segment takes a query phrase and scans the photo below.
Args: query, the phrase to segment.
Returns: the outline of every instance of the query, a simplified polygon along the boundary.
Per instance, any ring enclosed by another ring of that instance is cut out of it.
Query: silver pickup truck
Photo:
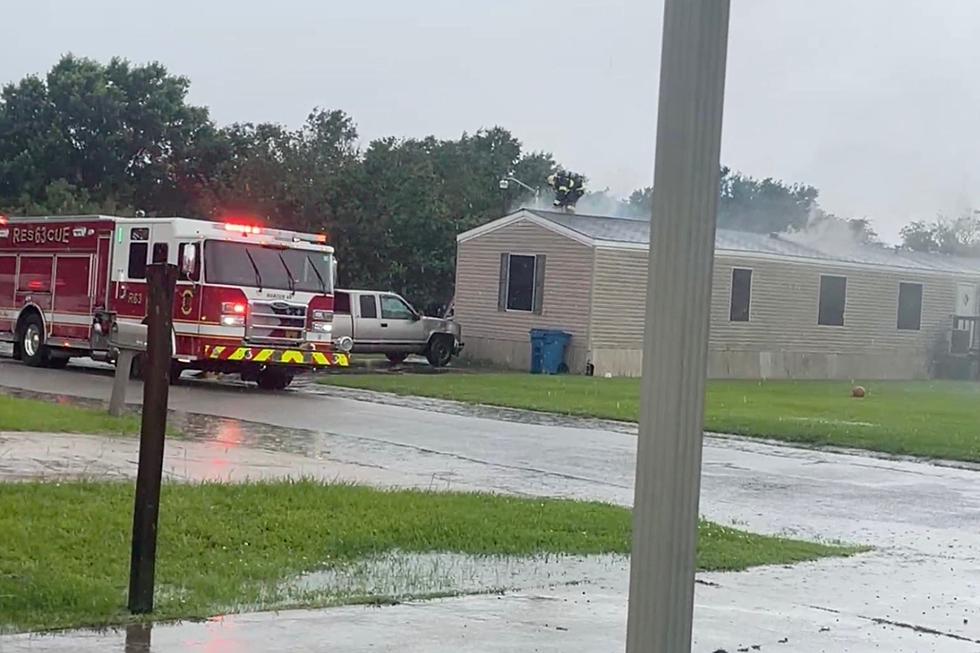
[[[454,320],[423,316],[399,295],[390,292],[367,290],[348,290],[336,289],[335,294],[335,311],[332,331],[333,341],[340,344],[346,336],[353,340],[351,352],[356,353],[383,353],[391,362],[400,363],[410,354],[423,354],[434,368],[445,366],[463,347],[460,327]]]

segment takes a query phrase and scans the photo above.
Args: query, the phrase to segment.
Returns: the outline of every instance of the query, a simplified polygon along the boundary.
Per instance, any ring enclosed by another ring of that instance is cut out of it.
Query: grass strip
[[[239,484],[166,484],[163,489],[158,549],[156,619],[207,617],[222,612],[287,607],[277,586],[303,572],[335,568],[389,552],[454,552],[477,555],[508,555],[628,553],[630,546],[631,517],[628,509],[599,503],[518,498],[494,495],[381,490],[308,481]],[[73,482],[57,484],[33,483],[0,484],[0,629],[17,631],[116,624],[131,620],[125,609],[129,561],[133,489],[130,483]],[[763,536],[702,522],[697,563],[702,570],[739,570],[758,565],[791,563],[854,553],[855,549]],[[323,605],[343,599],[319,594],[290,605]]]
[[[980,385],[969,382],[945,381],[873,381],[861,383],[869,392],[864,399],[851,398],[852,383],[837,381],[747,381],[715,380],[708,383],[704,426],[708,431],[769,438],[795,443],[849,447],[895,454],[964,461],[980,462]],[[495,373],[423,374],[382,374],[332,375],[322,378],[323,383],[399,394],[440,398],[465,402],[635,422],[639,416],[640,379]]]

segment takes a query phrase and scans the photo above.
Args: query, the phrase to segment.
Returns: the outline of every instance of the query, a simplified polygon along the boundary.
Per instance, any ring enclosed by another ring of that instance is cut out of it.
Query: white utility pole
[[[636,476],[627,645],[627,653],[689,653],[691,643],[709,315],[719,177],[720,142],[728,32],[729,0],[665,0],[665,5],[646,316],[641,407]]]

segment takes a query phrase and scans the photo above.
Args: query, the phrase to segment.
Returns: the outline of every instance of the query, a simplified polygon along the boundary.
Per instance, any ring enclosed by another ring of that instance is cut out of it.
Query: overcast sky
[[[117,54],[138,62],[156,60],[192,80],[191,101],[209,106],[216,121],[275,121],[297,126],[313,106],[343,109],[355,117],[363,140],[385,135],[450,137],[496,124],[510,128],[530,150],[550,150],[565,166],[589,175],[592,189],[607,187],[620,194],[651,183],[663,0],[381,0],[356,2],[333,0],[170,0],[166,2],[95,0],[6,0],[3,9],[4,36],[0,81],[14,81],[29,73],[43,73],[66,51],[103,60]],[[980,208],[980,3],[975,0],[733,0],[722,157],[725,164],[756,176],[772,176],[818,186],[824,208],[843,216],[868,216],[888,239],[908,220]]]

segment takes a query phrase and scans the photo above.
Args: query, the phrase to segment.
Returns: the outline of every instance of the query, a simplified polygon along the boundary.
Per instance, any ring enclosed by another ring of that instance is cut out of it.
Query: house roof
[[[847,239],[798,236],[793,234],[764,234],[723,229],[717,229],[716,234],[716,251],[786,258],[831,261],[854,265],[890,267],[913,271],[976,275],[980,274],[980,259],[898,250],[894,248],[861,244]],[[569,213],[536,209],[524,209],[459,235],[458,240],[463,241],[523,219],[527,219],[591,246],[616,247],[635,249],[646,249],[650,243],[649,220]]]

